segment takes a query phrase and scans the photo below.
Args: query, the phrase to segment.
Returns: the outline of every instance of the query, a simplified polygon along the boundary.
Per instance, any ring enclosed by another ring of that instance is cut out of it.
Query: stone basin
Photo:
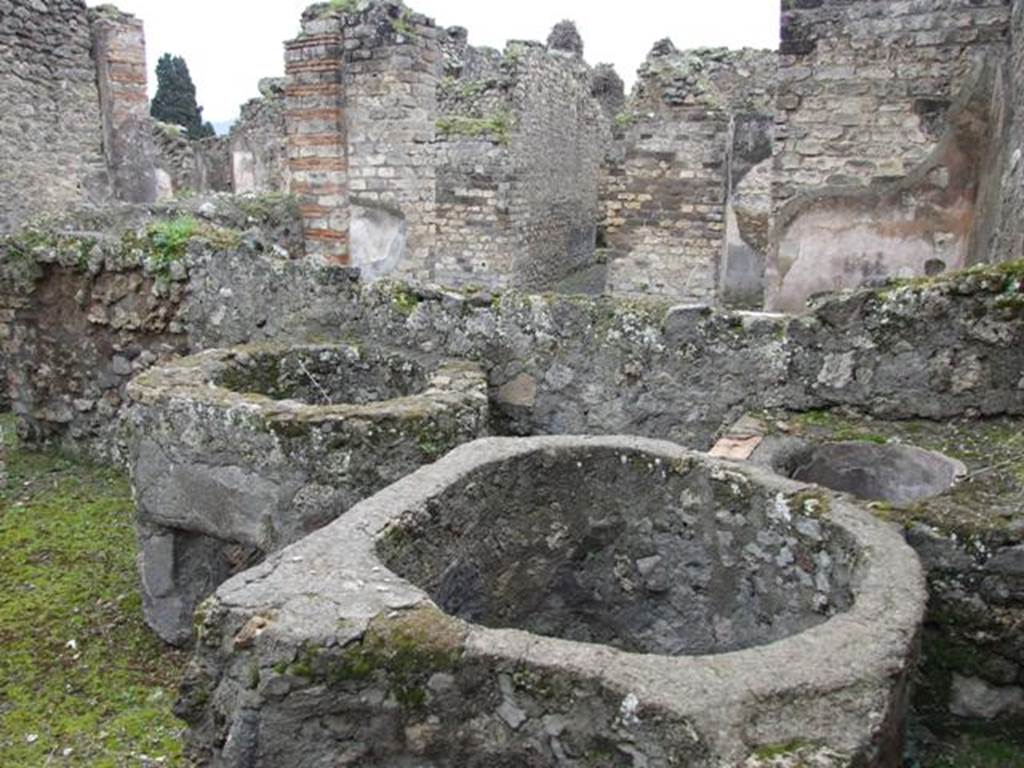
[[[899,506],[904,506],[945,493],[967,474],[967,468],[962,462],[938,453],[907,445],[894,443],[881,444],[865,441],[850,441],[815,443],[788,439],[783,442],[768,443],[754,454],[754,461],[772,466],[775,471],[800,481],[813,483],[868,500],[885,502]]]
[[[199,611],[199,638],[177,709],[189,724],[188,746],[203,765],[241,768],[329,765],[445,767],[536,766],[737,766],[794,745],[814,745],[843,765],[894,767],[900,764],[909,677],[926,598],[918,559],[895,530],[850,499],[748,466],[737,466],[658,441],[626,437],[484,439],[462,447],[357,505],[343,517],[223,584]]]
[[[149,625],[167,642],[181,645],[191,638],[193,608],[225,579],[338,517],[352,505],[459,445],[487,433],[488,413],[486,376],[476,364],[454,360],[430,364],[384,348],[346,344],[312,344],[284,347],[262,345],[209,351],[150,370],[130,383],[129,460],[136,501],[144,614]]]

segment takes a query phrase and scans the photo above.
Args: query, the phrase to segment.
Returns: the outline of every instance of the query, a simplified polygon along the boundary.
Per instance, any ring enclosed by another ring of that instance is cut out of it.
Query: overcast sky
[[[628,0],[624,2],[595,2],[591,0],[517,0],[509,3],[490,0],[407,0],[412,9],[427,14],[443,26],[459,25],[468,28],[471,44],[502,48],[508,39],[545,40],[552,26],[564,17],[575,20],[585,41],[585,58],[591,63],[612,62],[628,84],[655,41],[668,35],[679,48],[720,46],[777,48],[779,0]],[[116,6],[145,20],[151,89],[155,89],[155,62],[165,51],[186,57],[206,119],[215,122],[233,121],[241,104],[256,95],[259,78],[283,74],[283,42],[297,34],[302,10],[312,3],[306,0],[115,0]]]

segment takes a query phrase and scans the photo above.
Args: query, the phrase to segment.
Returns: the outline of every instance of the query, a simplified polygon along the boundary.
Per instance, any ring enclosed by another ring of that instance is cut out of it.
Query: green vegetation
[[[959,738],[940,746],[921,761],[922,768],[1024,768],[1024,747],[994,736],[966,734]]]
[[[868,430],[863,424],[847,420],[829,411],[811,411],[798,415],[797,422],[804,427],[811,427],[829,431],[831,439],[846,442],[868,442],[878,444],[886,444],[889,439],[885,436]]]
[[[393,31],[400,35],[407,37],[411,37],[414,33],[414,29],[411,22],[411,16],[410,11],[406,9],[399,18],[391,20],[391,24]]]
[[[169,711],[184,659],[160,644],[143,625],[134,563],[135,545],[131,491],[121,473],[78,462],[53,452],[33,453],[20,449],[13,440],[13,422],[3,418],[7,479],[0,488],[0,647],[0,764],[8,768],[34,768],[48,764],[107,768],[139,764],[144,754],[166,766],[182,766],[179,741],[182,725]]]
[[[1000,293],[1013,304],[1014,299],[1020,300],[1024,290],[1024,259],[996,264],[983,264],[961,271],[945,273],[932,277],[907,278],[890,280],[887,286],[880,290],[878,295],[882,298],[889,298],[901,290],[917,291],[945,287],[972,292],[981,290],[991,293]]]
[[[328,650],[308,647],[300,650],[293,662],[278,662],[272,669],[279,674],[286,674],[331,686],[344,686],[352,683],[361,684],[378,675],[387,683],[390,693],[402,708],[420,710],[427,701],[427,681],[436,673],[453,670],[461,655],[462,639],[456,622],[434,609],[423,607],[375,619],[360,642],[349,647],[339,656]]]
[[[213,136],[215,132],[211,124],[202,120],[202,107],[198,106],[196,99],[196,89],[189,72],[187,64],[182,57],[165,54],[159,60],[156,71],[158,85],[157,92],[151,104],[150,113],[152,117],[162,122],[183,127],[191,139],[199,139]]]
[[[488,138],[495,143],[503,146],[508,144],[511,130],[511,116],[506,112],[500,112],[485,118],[479,118],[464,116],[446,116],[437,120],[436,127],[439,133],[446,138],[460,137],[477,138]]]
[[[629,111],[624,111],[615,116],[614,120],[617,127],[624,130],[627,129],[637,122],[639,118],[639,114]]]
[[[147,228],[142,244],[149,268],[160,277],[169,278],[172,264],[183,259],[186,255],[188,243],[195,238],[202,239],[214,246],[225,249],[237,246],[239,238],[238,233],[234,231],[200,223],[192,216],[178,216],[172,219],[155,222]]]
[[[356,11],[357,0],[328,0],[319,14],[320,17],[336,14],[351,13]]]
[[[762,760],[770,760],[795,753],[801,751],[809,746],[808,742],[798,741],[793,741],[782,744],[766,745],[755,750],[754,756]]]

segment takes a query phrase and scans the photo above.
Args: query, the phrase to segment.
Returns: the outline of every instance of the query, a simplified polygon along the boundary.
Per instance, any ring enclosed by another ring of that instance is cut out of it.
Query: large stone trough
[[[322,344],[294,347],[251,347],[210,351],[151,370],[132,381],[129,454],[141,544],[140,565],[145,619],[163,640],[180,645],[191,638],[193,608],[225,579],[338,517],[352,505],[461,444],[486,433],[488,421],[486,374],[474,364],[452,361],[429,367],[397,352],[344,344]]]
[[[721,462],[664,442],[622,437],[477,440],[367,499],[336,521],[225,583],[199,610],[199,640],[182,689],[179,712],[189,722],[188,746],[202,765],[236,768],[331,766],[449,768],[511,766],[715,766],[757,764],[761,756],[808,750],[839,765],[893,768],[900,764],[909,682],[925,600],[921,567],[899,533],[850,499],[753,468]]]

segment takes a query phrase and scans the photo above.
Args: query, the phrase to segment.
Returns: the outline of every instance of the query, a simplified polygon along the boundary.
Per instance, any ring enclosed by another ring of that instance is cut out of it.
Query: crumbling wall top
[[[584,52],[584,43],[575,23],[570,20],[564,20],[555,25],[547,40],[549,50],[562,52],[577,56],[582,57]]]
[[[638,80],[632,97],[636,105],[645,108],[702,106],[737,111],[772,113],[775,87],[775,73],[778,53],[769,50],[710,48],[680,50],[667,38],[656,43],[638,72]]]

